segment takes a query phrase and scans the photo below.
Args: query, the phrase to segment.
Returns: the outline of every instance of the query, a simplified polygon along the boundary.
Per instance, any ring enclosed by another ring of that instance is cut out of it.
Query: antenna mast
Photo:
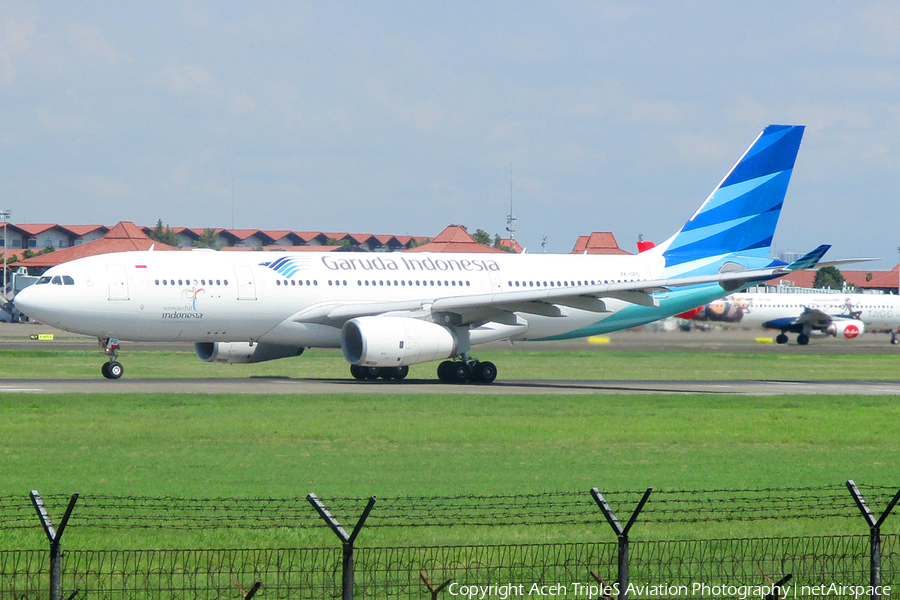
[[[518,217],[513,214],[513,200],[512,177],[512,170],[510,164],[510,211],[507,215],[507,225],[506,229],[510,237],[510,247],[513,247],[514,234],[515,230],[514,226]]]

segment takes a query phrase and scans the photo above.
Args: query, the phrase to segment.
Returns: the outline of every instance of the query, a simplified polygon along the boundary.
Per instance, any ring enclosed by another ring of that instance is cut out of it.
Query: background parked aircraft
[[[713,301],[684,315],[694,321],[727,323],[767,328],[782,331],[776,338],[778,344],[788,343],[787,333],[797,333],[797,344],[807,345],[811,335],[831,336],[843,339],[857,339],[867,332],[890,332],[893,345],[900,342],[900,296],[884,294],[792,293],[740,293]]]

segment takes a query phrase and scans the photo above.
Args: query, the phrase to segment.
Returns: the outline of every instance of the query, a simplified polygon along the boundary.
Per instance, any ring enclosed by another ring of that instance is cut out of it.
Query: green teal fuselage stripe
[[[717,284],[707,284],[699,286],[693,286],[673,291],[653,294],[655,298],[659,299],[660,307],[647,307],[636,305],[631,305],[591,325],[558,335],[541,338],[534,338],[534,341],[552,341],[592,336],[644,325],[648,323],[682,313],[706,304],[722,297],[722,288]]]

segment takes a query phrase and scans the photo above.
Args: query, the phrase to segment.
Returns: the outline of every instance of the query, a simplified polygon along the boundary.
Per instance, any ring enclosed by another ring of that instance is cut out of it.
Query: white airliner
[[[404,378],[411,364],[442,360],[437,373],[442,382],[492,382],[497,375],[496,365],[470,357],[471,346],[495,340],[553,340],[589,336],[637,326],[683,312],[782,273],[814,267],[829,246],[822,246],[789,265],[767,258],[804,127],[771,125],[763,131],[681,229],[663,244],[634,256],[564,255],[380,254],[192,251],[182,252],[127,252],[83,258],[51,268],[36,284],[17,294],[15,305],[29,317],[60,329],[99,337],[109,357],[101,372],[108,378],[120,378],[124,369],[116,359],[119,340],[194,342],[200,358],[209,362],[248,363],[300,355],[306,348],[341,347],[354,378]]]
[[[793,293],[742,293],[730,295],[710,303],[686,314],[696,321],[730,323],[782,331],[775,339],[780,345],[788,342],[787,332],[797,333],[797,344],[807,345],[811,335],[831,336],[844,339],[857,339],[867,332],[891,331],[891,343],[900,344],[900,296],[883,294]]]

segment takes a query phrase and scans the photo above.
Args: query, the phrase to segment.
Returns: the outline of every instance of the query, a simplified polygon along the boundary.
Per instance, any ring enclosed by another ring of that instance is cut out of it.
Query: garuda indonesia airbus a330
[[[369,254],[189,251],[185,252],[129,252],[87,257],[51,268],[36,284],[20,292],[14,301],[19,310],[33,319],[63,330],[99,337],[109,356],[101,371],[109,379],[121,378],[123,367],[116,359],[119,340],[193,342],[201,360],[231,363],[252,363],[300,355],[307,348],[341,348],[354,378],[404,378],[411,364],[442,360],[436,373],[442,382],[493,382],[498,372],[494,364],[471,357],[471,346],[497,340],[556,340],[595,335],[637,326],[686,311],[784,272],[814,267],[829,246],[822,246],[789,265],[767,258],[803,133],[803,126],[767,126],[680,230],[659,246],[633,256],[573,255]]]

